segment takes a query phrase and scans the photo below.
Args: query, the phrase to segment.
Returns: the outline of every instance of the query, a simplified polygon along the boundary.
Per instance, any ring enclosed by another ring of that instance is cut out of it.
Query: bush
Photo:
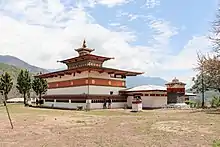
[[[188,100],[184,102],[188,105],[190,105],[190,108],[195,108],[196,106],[196,102],[191,100]]]
[[[213,141],[213,145],[211,146],[216,147],[220,147],[220,140],[216,140],[218,141]]]
[[[196,108],[201,108],[202,107],[202,103],[201,100],[197,100],[196,103]]]
[[[211,106],[212,108],[216,108],[220,106],[220,97],[214,96],[211,101]]]

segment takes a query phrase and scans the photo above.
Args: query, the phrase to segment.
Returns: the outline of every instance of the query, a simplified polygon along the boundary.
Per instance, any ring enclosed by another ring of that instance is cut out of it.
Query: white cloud
[[[108,5],[110,7],[121,4],[124,4],[129,2],[132,0],[97,0],[97,3],[105,5]]]
[[[185,82],[187,84],[186,86],[188,89],[191,85],[192,87],[192,78],[197,74],[195,70],[193,69],[196,67],[197,63],[197,54],[198,52],[204,54],[210,53],[212,51],[211,44],[211,43],[207,37],[207,36],[203,35],[205,36],[193,36],[191,40],[188,41],[188,42],[183,48],[177,55],[166,55],[162,66],[161,65],[161,69],[157,71],[160,74],[156,74],[159,76],[170,81],[175,77],[176,77],[180,80]]]
[[[112,31],[96,23],[96,20],[87,12],[85,8],[78,3],[77,7],[67,8],[58,0],[49,1],[51,2],[36,0],[9,0],[0,5],[0,54],[8,54],[16,56],[32,64],[45,68],[60,68],[61,64],[56,63],[56,61],[78,55],[74,50],[74,49],[81,46],[82,40],[86,38],[88,46],[96,49],[95,54],[113,57],[116,59],[107,62],[106,66],[117,68],[136,70],[145,72],[151,76],[160,76],[168,79],[172,76],[163,76],[163,70],[178,69],[180,64],[183,66],[183,69],[188,69],[192,67],[183,61],[189,57],[187,54],[191,54],[193,49],[198,47],[201,49],[208,44],[203,37],[195,37],[192,42],[185,47],[179,55],[175,56],[169,56],[172,58],[167,58],[170,52],[169,46],[171,37],[178,34],[178,30],[167,21],[155,18],[151,16],[148,17],[149,25],[154,32],[152,45],[144,46],[139,45],[133,46],[129,43],[138,39],[135,32],[131,32],[125,27],[120,27],[120,31]],[[166,58],[166,62],[162,62],[160,61]],[[99,2],[90,0],[91,4],[93,2]],[[112,24],[117,26],[122,24]],[[190,56],[195,58],[194,55]]]
[[[104,5],[108,7],[113,7],[117,5],[120,5],[129,3],[134,0],[77,0],[77,2],[76,2],[78,6],[82,7],[80,8],[85,7],[94,7],[94,6],[99,4],[100,5]]]
[[[145,0],[145,2],[143,6],[142,7],[152,8],[156,8],[155,7],[160,5],[160,0]]]
[[[170,56],[167,61],[164,67],[166,69],[173,70],[171,69],[180,70],[184,70],[195,68],[197,63],[197,55],[198,51],[200,53],[206,54],[206,53],[211,51],[211,43],[207,37],[208,36],[192,36],[194,37],[190,40],[188,42],[184,47],[180,53],[179,51],[179,54],[174,56]]]
[[[178,32],[177,28],[172,26],[170,23],[170,22],[160,19],[157,19],[152,16],[149,15],[147,21],[148,19],[149,25],[149,26],[154,32],[152,37],[153,37],[152,47],[156,49],[160,49],[162,53],[164,50],[167,51],[168,46],[170,42],[170,39],[174,36],[178,34]]]

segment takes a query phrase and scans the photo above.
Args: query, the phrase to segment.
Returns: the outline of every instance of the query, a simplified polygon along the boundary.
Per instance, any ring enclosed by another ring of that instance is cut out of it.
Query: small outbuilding
[[[131,108],[132,106],[132,101],[135,96],[140,96],[140,97],[142,101],[142,105],[143,109],[146,109],[159,108],[163,107],[167,105],[167,91],[166,87],[155,85],[141,85],[143,86],[139,86],[127,89],[120,91],[120,93],[126,95],[127,97],[127,104],[128,108]]]

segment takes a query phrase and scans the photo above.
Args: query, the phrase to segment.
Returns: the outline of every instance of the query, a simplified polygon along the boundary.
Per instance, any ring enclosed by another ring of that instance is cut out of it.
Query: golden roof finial
[[[83,45],[82,47],[84,48],[88,47],[86,45],[86,42],[84,38]]]

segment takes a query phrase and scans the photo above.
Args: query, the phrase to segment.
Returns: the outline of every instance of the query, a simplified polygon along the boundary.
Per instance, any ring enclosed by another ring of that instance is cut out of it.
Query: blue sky
[[[196,74],[192,69],[196,63],[196,52],[199,50],[204,53],[211,51],[210,42],[206,37],[210,34],[211,22],[214,20],[217,7],[217,0],[137,0],[58,0],[0,0],[0,27],[1,31],[0,36],[0,54],[8,54],[16,56],[32,64],[46,68],[59,68],[64,66],[56,63],[57,60],[68,58],[77,55],[72,48],[78,48],[85,37],[89,47],[96,49],[95,54],[115,57],[115,61],[109,61],[106,66],[125,69],[141,71],[145,72],[145,76],[158,76],[170,81],[174,77],[189,83],[191,78]]]

